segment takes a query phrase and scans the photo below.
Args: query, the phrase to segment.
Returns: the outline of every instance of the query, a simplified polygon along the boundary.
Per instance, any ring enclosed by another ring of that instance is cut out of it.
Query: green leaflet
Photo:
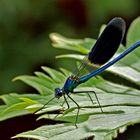
[[[83,90],[92,90],[96,91],[98,97],[104,113],[102,113],[98,105],[94,94],[90,93],[95,104],[93,105],[88,97],[86,93],[81,94],[71,95],[71,97],[81,106],[80,113],[78,119],[78,129],[73,125],[75,121],[77,110],[76,106],[69,98],[68,101],[71,108],[67,110],[67,106],[65,103],[63,107],[59,106],[63,103],[63,98],[54,100],[42,110],[36,113],[40,115],[38,119],[43,119],[48,118],[54,120],[59,120],[64,122],[61,124],[47,126],[42,126],[34,130],[32,130],[18,134],[12,138],[30,138],[40,140],[79,140],[84,139],[90,137],[94,137],[95,140],[112,140],[113,137],[117,137],[118,133],[122,133],[126,130],[127,126],[135,124],[140,122],[140,91],[130,86],[126,86],[107,81],[106,81],[98,76],[91,79],[85,83],[78,86],[75,90],[79,91]],[[41,67],[45,72],[35,72],[35,76],[19,76],[14,79],[19,80],[36,89],[39,95],[35,94],[21,94],[23,95],[15,94],[3,95],[0,97],[6,104],[0,107],[0,119],[1,121],[9,118],[25,114],[32,113],[40,107],[41,107],[53,97],[54,97],[54,89],[57,87],[62,87],[66,79],[71,73],[67,70],[61,68],[60,71],[45,67]],[[140,60],[139,62],[140,53],[139,48],[134,52],[133,52],[120,61],[116,64],[108,69],[108,71],[121,77],[126,79],[129,82],[135,83],[139,88],[140,84]],[[51,39],[53,39],[53,46],[59,48],[67,49],[75,51],[75,54],[64,55],[59,57],[70,57],[76,59],[81,59],[83,55],[87,54],[89,49],[93,44],[96,40],[89,39],[79,40],[66,38],[58,34],[51,34]],[[134,43],[139,40],[140,36],[139,28],[140,22],[138,17],[131,25],[127,37],[127,48]],[[126,48],[120,45],[119,53],[123,52]],[[57,118],[53,111],[61,111]],[[77,57],[76,52],[83,54]],[[42,115],[43,112],[46,112],[46,114]]]

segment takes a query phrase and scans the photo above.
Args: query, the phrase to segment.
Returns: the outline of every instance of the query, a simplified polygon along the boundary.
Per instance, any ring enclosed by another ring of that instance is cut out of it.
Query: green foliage
[[[53,67],[60,65],[60,63],[54,64],[54,57],[58,51],[52,48],[49,40],[48,35],[51,32],[57,32],[74,37],[93,36],[97,35],[98,29],[101,24],[106,21],[113,16],[119,15],[126,18],[130,20],[138,14],[139,4],[138,0],[124,0],[126,1],[119,0],[114,6],[114,1],[110,0],[102,1],[94,0],[85,0],[87,1],[79,0],[76,2],[73,0],[68,1],[62,0],[42,0],[38,1],[30,0],[0,0],[0,76],[1,80],[0,85],[0,93],[7,93],[13,91],[21,91],[21,87],[25,87],[21,84],[12,84],[10,80],[17,75],[28,73],[28,74],[38,67],[43,64]],[[61,65],[63,65],[62,62],[61,60]]]
[[[108,68],[108,71],[114,74],[118,75],[131,81],[132,82],[136,82],[134,83],[140,85],[140,79],[139,66],[140,48],[138,48],[133,52],[131,53],[126,57],[119,61],[120,62]],[[124,52],[127,48],[128,48],[135,43],[139,41],[140,37],[140,31],[139,26],[140,22],[140,18],[139,17],[133,21],[128,31],[126,40],[127,40],[125,48],[121,43],[119,50],[117,51],[120,53]],[[89,51],[86,50],[84,51],[81,49],[75,49],[76,40],[65,38],[58,34],[54,34],[54,33],[50,36],[53,42],[52,44],[54,47],[63,48],[80,52],[82,54],[84,54]],[[95,42],[95,40],[87,38],[83,40],[82,41],[78,40],[79,44],[79,47],[83,47],[88,49],[92,47]],[[72,58],[80,60],[84,57],[83,55],[75,54],[64,54],[56,57],[59,58]],[[64,42],[61,45],[60,41]],[[101,30],[102,32],[102,27]],[[88,48],[87,46],[88,43]],[[71,42],[69,41],[71,40]]]
[[[126,130],[127,126],[135,124],[140,122],[140,91],[130,86],[126,86],[119,84],[114,83],[103,79],[99,76],[98,76],[91,79],[85,83],[77,87],[75,90],[79,91],[92,90],[96,91],[97,95],[102,106],[104,112],[102,113],[96,100],[95,96],[91,93],[92,98],[96,104],[93,105],[88,97],[86,93],[82,94],[70,95],[81,107],[79,116],[78,117],[78,129],[76,129],[74,125],[77,111],[76,105],[69,99],[68,100],[71,108],[67,109],[66,102],[62,108],[61,104],[63,103],[63,98],[56,99],[51,102],[43,109],[36,113],[40,115],[38,119],[42,119],[46,118],[54,120],[59,120],[63,122],[61,124],[46,126],[42,126],[34,130],[29,131],[18,134],[12,138],[31,138],[41,140],[48,140],[46,139],[55,140],[59,139],[64,140],[78,140],[90,137],[94,137],[95,140],[112,140],[113,137],[117,137],[118,133],[122,133]],[[71,73],[68,70],[62,69],[59,71],[46,67],[41,67],[45,72],[35,72],[35,76],[27,76],[25,75],[16,77],[14,80],[20,80],[37,90],[39,94],[27,94],[27,93],[20,95],[16,93],[12,93],[7,95],[0,96],[0,98],[4,101],[5,105],[0,106],[0,121],[5,120],[9,118],[25,114],[33,113],[34,112],[41,107],[53,97],[54,97],[54,89],[57,87],[63,87],[64,82]],[[140,86],[140,64],[139,59],[140,53],[139,48],[127,56],[112,67],[108,69],[111,73],[124,77],[127,81],[132,82]],[[68,49],[73,50],[79,53],[86,54],[89,48],[95,40],[89,39],[80,40],[72,39],[68,39],[57,34],[52,34],[50,38],[53,38],[53,45],[56,47]],[[135,37],[138,39],[140,35],[140,32],[133,32],[138,28],[140,23],[140,19],[138,17],[131,25],[127,37],[127,41],[133,42],[133,34],[135,33]],[[126,48],[120,47],[119,53],[123,52]],[[53,111],[58,111],[61,113],[56,116]],[[77,53],[73,54],[73,55],[76,60]],[[66,58],[70,56],[65,55]],[[131,44],[127,43],[125,44],[129,45]],[[42,113],[47,113],[43,115]],[[128,48],[129,46],[125,46]],[[81,59],[82,57],[77,59]]]

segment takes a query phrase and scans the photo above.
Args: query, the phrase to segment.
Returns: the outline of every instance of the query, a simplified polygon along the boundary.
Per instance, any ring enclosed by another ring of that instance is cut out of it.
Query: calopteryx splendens
[[[140,46],[140,42],[138,42],[132,46],[124,52],[115,58],[113,60],[109,61],[115,53],[117,50],[123,38],[125,31],[125,22],[122,18],[118,17],[115,18],[114,18],[109,22],[104,30],[97,40],[95,44],[92,48],[88,55],[86,57],[90,63],[94,64],[103,65],[98,69],[82,77],[80,77],[76,75],[69,76],[66,81],[63,87],[64,88],[55,88],[55,96],[40,109],[38,110],[42,110],[41,109],[55,98],[59,98],[63,96],[66,103],[69,109],[69,103],[68,105],[67,97],[73,101],[76,105],[78,110],[77,113],[75,123],[76,128],[77,126],[78,115],[79,113],[80,107],[76,101],[70,96],[70,93],[75,93],[73,94],[81,93],[85,93],[94,92],[100,108],[101,108],[102,113],[103,111],[100,104],[95,91],[79,91],[77,92],[73,90],[79,85],[87,81],[91,78],[94,77],[102,72],[106,69],[111,66],[118,61],[124,57],[135,49],[139,46]],[[92,102],[93,102],[91,97],[90,94],[88,94]],[[36,113],[38,111],[37,109]]]

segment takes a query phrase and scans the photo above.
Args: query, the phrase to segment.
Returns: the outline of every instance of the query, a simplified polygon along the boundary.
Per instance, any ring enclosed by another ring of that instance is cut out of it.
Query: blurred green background
[[[127,28],[133,19],[139,16],[140,12],[139,6],[140,2],[139,0],[116,0],[118,1],[110,0],[1,0],[0,3],[0,94],[16,91],[20,91],[21,92],[25,90],[24,84],[19,83],[21,82],[12,83],[11,80],[16,76],[24,74],[32,74],[34,71],[39,70],[42,65],[58,68],[63,66],[69,68],[68,63],[62,60],[55,60],[55,56],[64,52],[64,51],[52,48],[51,43],[49,39],[49,34],[52,32],[57,32],[67,37],[76,38],[81,38],[88,37],[97,38],[98,33],[101,25],[108,22],[112,18],[116,16],[120,16],[126,20],[127,24]]]

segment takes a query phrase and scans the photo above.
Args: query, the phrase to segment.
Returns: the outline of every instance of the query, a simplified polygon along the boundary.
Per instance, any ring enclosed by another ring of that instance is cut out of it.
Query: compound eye
[[[56,98],[60,98],[61,97],[63,93],[62,89],[58,88],[55,88],[55,96]]]

